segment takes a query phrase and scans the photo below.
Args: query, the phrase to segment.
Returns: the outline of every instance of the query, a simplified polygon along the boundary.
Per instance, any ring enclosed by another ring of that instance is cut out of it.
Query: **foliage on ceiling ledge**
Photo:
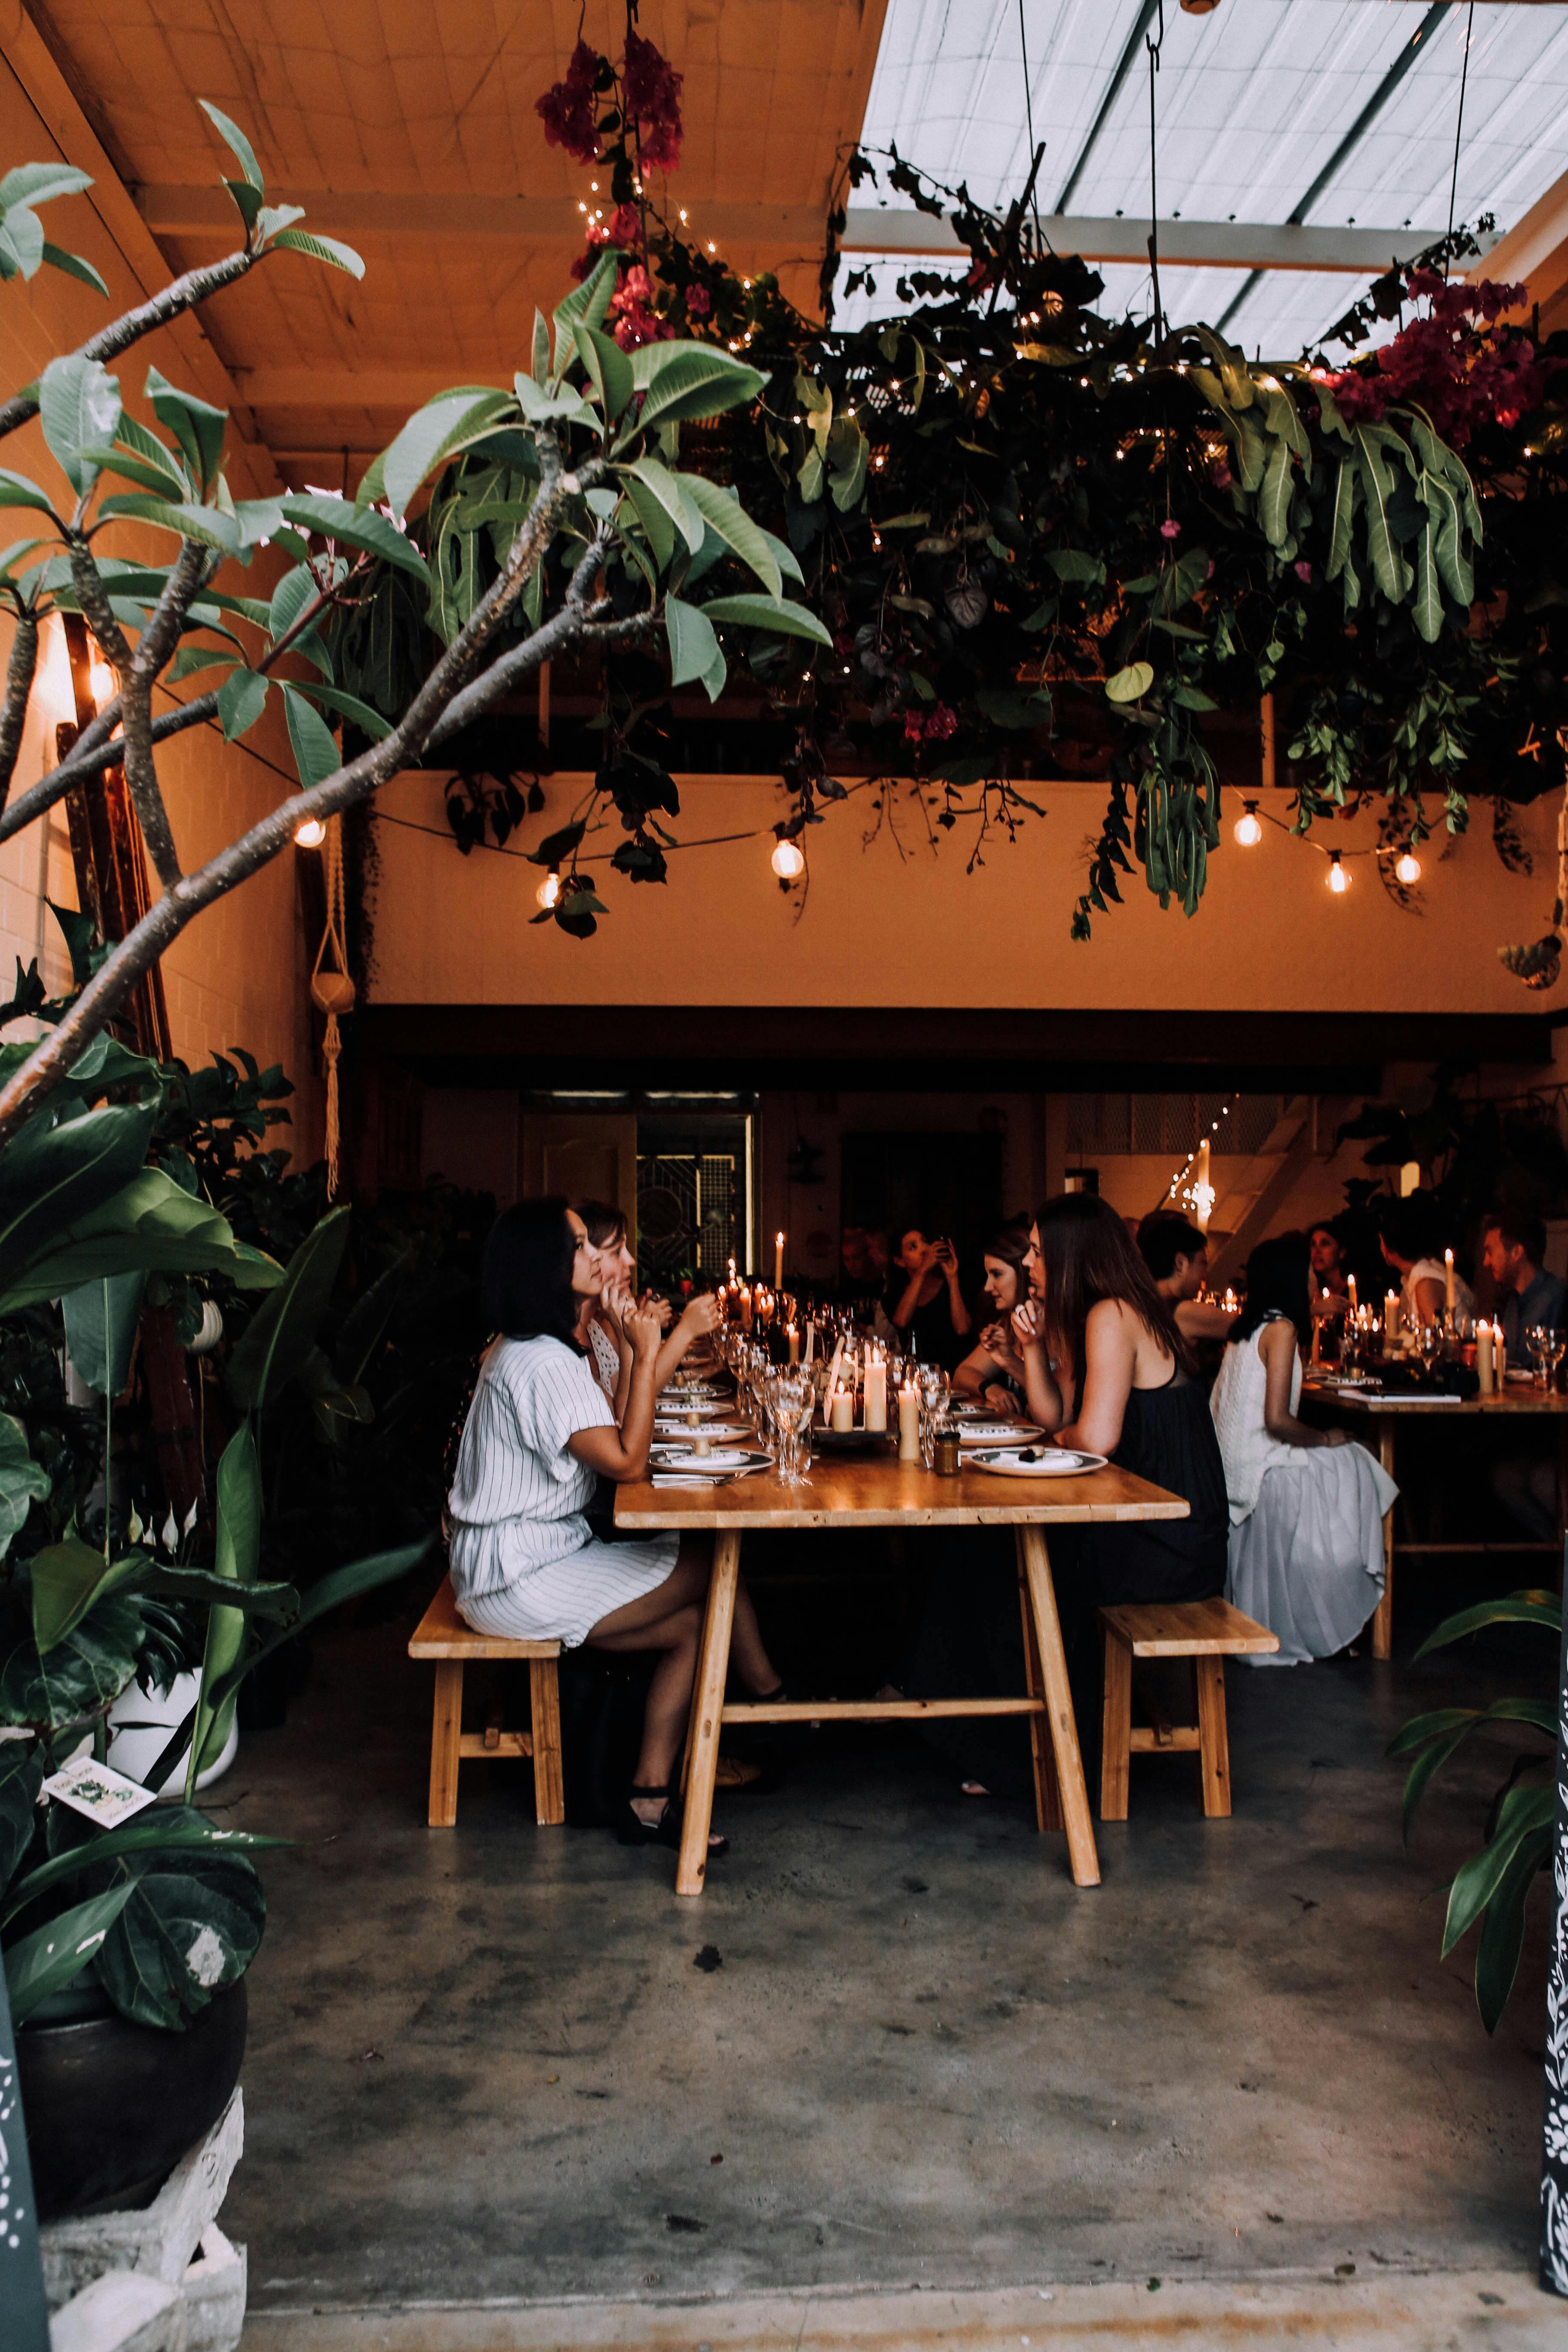
[[[1219,836],[1220,785],[1204,736],[1205,715],[1279,703],[1297,829],[1372,805],[1382,817],[1380,871],[1435,826],[1464,831],[1472,799],[1492,801],[1501,854],[1520,856],[1508,807],[1564,785],[1564,410],[1557,393],[1568,337],[1537,338],[1502,316],[1522,291],[1447,275],[1480,248],[1465,229],[1380,281],[1329,339],[1353,347],[1377,320],[1402,320],[1390,343],[1338,371],[1319,353],[1262,365],[1204,326],[1099,317],[1097,273],[1037,237],[1028,188],[1003,216],[929,181],[895,152],[850,158],[847,184],[881,183],[951,223],[971,262],[962,278],[915,268],[898,278],[903,317],[842,334],[801,317],[767,276],[746,281],[655,206],[647,175],[679,156],[679,79],[632,29],[619,65],[580,44],[565,79],[540,101],[549,134],[609,178],[578,274],[612,250],[618,266],[604,321],[626,351],[672,337],[716,342],[766,371],[755,404],[684,432],[683,464],[727,488],[794,552],[802,598],[827,625],[833,650],[762,628],[750,640],[745,670],[797,730],[781,837],[802,836],[841,792],[835,765],[915,778],[938,827],[1014,825],[1037,811],[1017,771],[1088,742],[1107,782],[1108,805],[1072,925],[1080,939],[1132,874],[1193,915]],[[657,715],[673,678],[723,690],[724,665],[697,662],[689,613],[732,592],[733,549],[709,525],[681,580],[668,673],[634,642],[605,656],[605,758],[589,799],[536,853],[572,879],[616,816],[626,836],[613,860],[635,879],[662,879],[676,793],[658,755]],[[427,618],[447,640],[495,571],[483,504],[518,495],[498,460],[480,452],[443,474],[419,530],[435,576]],[[662,524],[623,502],[602,590],[626,615],[645,604]],[[340,636],[347,682],[390,711],[406,696],[380,611],[363,611]],[[1564,929],[1561,898],[1552,933],[1531,947],[1499,950],[1531,986],[1552,984]],[[841,266],[842,205],[831,212],[822,287],[828,319]],[[419,656],[418,618],[402,574],[383,593],[404,602],[404,660]],[[553,556],[545,603],[562,596],[577,549]]]

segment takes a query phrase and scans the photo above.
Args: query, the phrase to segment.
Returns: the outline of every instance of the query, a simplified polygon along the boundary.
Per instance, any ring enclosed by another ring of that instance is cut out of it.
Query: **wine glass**
[[[937,1426],[947,1418],[951,1390],[950,1377],[940,1366],[922,1362],[918,1369],[921,1406],[920,1418],[921,1459],[927,1470],[933,1467]]]
[[[816,1384],[808,1373],[792,1370],[779,1374],[773,1383],[773,1410],[779,1432],[778,1475],[780,1483],[791,1486],[809,1484],[810,1433],[816,1401]]]
[[[1546,1385],[1550,1391],[1556,1387],[1556,1369],[1568,1347],[1568,1335],[1561,1328],[1553,1326],[1539,1327],[1542,1338]]]
[[[1555,1360],[1551,1352],[1552,1341],[1558,1336],[1548,1327],[1534,1323],[1526,1328],[1524,1335],[1525,1344],[1532,1362],[1532,1385],[1539,1389],[1545,1389],[1549,1385],[1551,1366]]]

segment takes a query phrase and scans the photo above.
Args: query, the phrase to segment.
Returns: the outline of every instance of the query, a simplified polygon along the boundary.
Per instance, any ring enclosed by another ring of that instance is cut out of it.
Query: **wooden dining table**
[[[1367,1430],[1384,1471],[1394,1477],[1397,1432],[1401,1423],[1488,1419],[1503,1423],[1532,1419],[1557,1420],[1562,1464],[1559,1475],[1560,1494],[1568,1476],[1568,1395],[1510,1381],[1502,1391],[1465,1400],[1433,1401],[1415,1395],[1344,1387],[1323,1376],[1302,1381],[1301,1404],[1331,1417],[1338,1414]],[[1409,1556],[1486,1551],[1560,1556],[1560,1547],[1526,1539],[1488,1542],[1395,1539],[1394,1504],[1384,1517],[1384,1583],[1382,1599],[1373,1619],[1373,1656],[1383,1661],[1391,1657],[1394,1551]]]
[[[1046,1538],[1048,1527],[1182,1518],[1190,1515],[1186,1500],[1112,1466],[1081,1475],[1025,1480],[965,1467],[954,1477],[901,1463],[890,1453],[867,1456],[817,1455],[805,1486],[784,1486],[772,1471],[707,1487],[626,1484],[616,1490],[616,1524],[630,1532],[702,1531],[714,1536],[714,1554],[687,1744],[686,1804],[676,1884],[678,1895],[694,1897],[703,1892],[721,1732],[723,1724],[842,1721],[919,1721],[944,1717],[1020,1716],[1029,1720],[1037,1827],[1065,1830],[1069,1869],[1079,1887],[1098,1885],[1100,1871]],[[1005,1527],[1015,1530],[1027,1688],[1017,1696],[855,1700],[727,1701],[725,1695],[742,1538],[748,1530],[952,1528]]]

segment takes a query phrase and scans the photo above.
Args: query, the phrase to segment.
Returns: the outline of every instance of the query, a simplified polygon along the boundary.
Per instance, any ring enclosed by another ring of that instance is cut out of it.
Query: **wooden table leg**
[[[439,1660],[436,1666],[428,1812],[429,1827],[450,1827],[456,1825],[464,1672],[462,1660]]]
[[[1392,1638],[1395,1504],[1392,1504],[1384,1517],[1384,1586],[1373,1622],[1373,1654],[1375,1659],[1388,1660],[1392,1654]],[[1388,1475],[1394,1476],[1395,1447],[1395,1417],[1384,1414],[1378,1417],[1379,1458]]]
[[[1028,1717],[1037,1826],[1040,1832],[1058,1831],[1063,1827],[1059,1794],[1046,1716],[1037,1712]],[[1026,1667],[1026,1686],[1029,1696],[1043,1698],[1045,1694],[1032,1608],[1021,1548],[1015,1546],[1018,1553],[1019,1592]]]
[[[739,1566],[741,1538],[738,1530],[722,1530],[717,1535],[703,1634],[698,1660],[693,1724],[689,1747],[686,1802],[676,1883],[677,1895],[696,1896],[703,1890]]]
[[[1076,1885],[1098,1885],[1100,1876],[1045,1534],[1039,1526],[1019,1526],[1016,1536],[1030,1593],[1071,1873]]]
[[[532,1757],[536,1802],[536,1820],[540,1825],[562,1825],[564,1822],[563,1784],[557,1667],[554,1659],[530,1660]]]

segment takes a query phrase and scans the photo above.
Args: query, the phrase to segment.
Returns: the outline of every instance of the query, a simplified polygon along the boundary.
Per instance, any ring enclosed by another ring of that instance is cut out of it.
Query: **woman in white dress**
[[[633,1351],[622,1320],[636,1276],[636,1262],[630,1251],[626,1218],[620,1209],[600,1202],[584,1201],[579,1213],[600,1261],[601,1296],[589,1310],[587,1334],[595,1374],[615,1405],[617,1421],[624,1412],[630,1381]],[[674,1319],[670,1302],[646,1291],[640,1302],[658,1313],[662,1338],[656,1363],[656,1394],[663,1391],[697,1340],[710,1334],[721,1320],[717,1297],[701,1292],[690,1298],[679,1318]]]
[[[679,1813],[668,1789],[686,1729],[711,1555],[705,1538],[673,1533],[610,1544],[595,1539],[585,1518],[599,1478],[630,1482],[647,1475],[660,1336],[657,1312],[629,1304],[626,1318],[632,1360],[622,1425],[586,1360],[586,1316],[603,1288],[599,1261],[581,1218],[558,1198],[521,1203],[499,1217],[486,1244],[481,1291],[486,1321],[500,1334],[485,1355],[465,1425],[449,1499],[451,1577],[460,1613],[478,1632],[659,1654],[648,1693],[637,1773],[618,1830],[622,1842],[679,1844]],[[731,1654],[741,1678],[755,1696],[774,1696],[783,1687],[763,1645],[753,1609],[742,1585],[736,1601]]]
[[[1414,1329],[1441,1322],[1446,1307],[1447,1268],[1444,1258],[1439,1213],[1430,1194],[1418,1192],[1386,1204],[1380,1223],[1380,1240],[1384,1260],[1399,1274],[1403,1324]],[[1456,1270],[1454,1280],[1456,1310],[1462,1315],[1473,1315],[1475,1303],[1472,1288]]]
[[[1354,1639],[1381,1600],[1384,1578],[1383,1517],[1398,1490],[1377,1461],[1341,1428],[1316,1430],[1298,1419],[1303,1350],[1310,1343],[1313,1276],[1306,1234],[1288,1234],[1261,1244],[1247,1262],[1247,1305],[1234,1325],[1211,1400],[1229,1503],[1227,1599],[1279,1636],[1278,1654],[1248,1660],[1258,1665],[1300,1664],[1340,1652]]]

